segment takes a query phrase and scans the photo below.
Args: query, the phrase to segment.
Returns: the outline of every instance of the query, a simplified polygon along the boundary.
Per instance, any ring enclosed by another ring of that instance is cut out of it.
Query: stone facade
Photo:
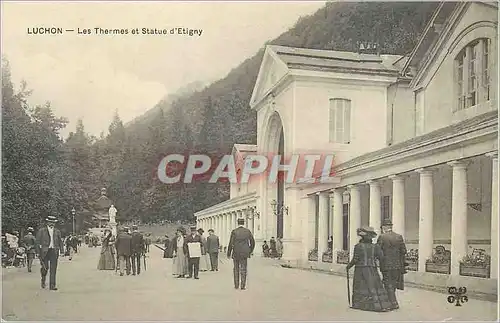
[[[362,225],[369,225],[378,230],[384,217],[392,219],[395,231],[403,235],[413,256],[408,256],[419,280],[433,270],[440,270],[452,280],[460,277],[463,258],[478,252],[489,256],[489,282],[477,285],[495,287],[498,274],[498,177],[497,43],[498,5],[483,2],[455,3],[445,2],[440,5],[415,49],[408,57],[303,49],[274,46],[267,47],[250,103],[257,112],[258,130],[256,150],[258,154],[276,153],[333,152],[335,156],[335,171],[338,182],[329,184],[272,184],[262,181],[247,187],[243,196],[237,196],[235,186],[228,201],[197,213],[198,222],[225,213],[235,217],[233,209],[246,196],[252,196],[250,206],[254,214],[251,228],[258,242],[278,236],[283,236],[285,260],[298,265],[312,267],[336,266],[337,254],[341,258],[351,254],[357,240],[356,229]],[[329,251],[327,240],[332,235],[334,249]],[[331,259],[332,264],[321,264],[323,259]],[[318,260],[308,261],[314,253]]]

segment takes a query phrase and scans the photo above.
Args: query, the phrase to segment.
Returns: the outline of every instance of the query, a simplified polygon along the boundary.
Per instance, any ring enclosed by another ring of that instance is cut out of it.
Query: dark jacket
[[[215,235],[209,235],[207,238],[207,252],[210,253],[218,253],[219,251],[220,244],[219,239],[219,237],[214,234]]]
[[[403,237],[399,234],[395,233],[391,231],[391,232],[381,234],[378,238],[377,243],[381,248],[383,256],[380,261],[380,270],[382,271],[393,270],[398,269],[403,271],[405,266],[404,265],[405,262],[406,248]]]
[[[49,231],[46,225],[38,230],[36,237],[36,251],[38,255],[42,258],[44,258],[49,249],[50,243],[50,238]],[[64,252],[64,247],[60,230],[54,227],[53,232],[53,237],[54,249],[59,250],[60,254]],[[59,254],[56,252],[57,256]]]
[[[231,232],[230,240],[228,245],[227,254],[228,257],[232,257],[234,259],[240,259],[249,258],[253,251],[255,247],[255,241],[253,236],[250,230],[246,228],[242,227],[238,227]]]
[[[120,256],[130,256],[132,252],[132,237],[129,233],[122,232],[118,234],[118,235],[115,243],[117,255]]]
[[[165,239],[164,244],[164,253],[163,257],[166,258],[173,258],[173,243],[169,240],[171,239]]]
[[[132,232],[131,237],[131,254],[142,254],[144,251],[145,241],[143,235],[139,232]]]
[[[198,234],[196,234],[193,238],[192,234],[190,234],[186,236],[184,240],[184,251],[185,255],[190,258],[188,246],[188,243],[198,243],[200,244],[200,248],[203,250],[202,240],[200,235]]]
[[[26,249],[26,253],[29,254],[35,254],[36,248],[36,239],[34,235],[30,233],[26,234],[23,239],[23,244]]]
[[[353,266],[362,267],[377,267],[377,261],[381,260],[382,254],[381,249],[379,245],[366,242],[360,242],[355,245],[353,257],[347,266],[348,269]]]

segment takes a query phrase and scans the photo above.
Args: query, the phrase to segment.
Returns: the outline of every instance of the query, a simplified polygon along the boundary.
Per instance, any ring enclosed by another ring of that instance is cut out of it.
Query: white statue
[[[109,222],[112,223],[116,223],[116,217],[117,209],[113,206],[115,205],[111,205],[108,212],[109,216]]]

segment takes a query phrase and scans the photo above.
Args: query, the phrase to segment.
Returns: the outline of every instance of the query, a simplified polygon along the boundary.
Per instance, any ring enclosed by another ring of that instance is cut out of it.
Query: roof
[[[243,163],[243,161],[247,155],[258,152],[257,151],[257,145],[249,144],[234,144],[232,152],[232,155],[236,158],[235,162],[235,166],[238,168],[242,167]]]
[[[402,150],[411,150],[432,140],[442,139],[463,132],[465,132],[474,127],[480,126],[493,120],[498,120],[498,111],[491,111],[480,115],[452,125],[415,137],[403,142],[383,148],[379,150],[367,153],[338,165],[333,168],[336,170],[344,170],[367,161],[373,160],[394,154],[400,154]],[[319,177],[322,175],[318,173],[313,175],[315,177]]]
[[[426,26],[417,44],[412,51],[408,60],[402,70],[403,74],[409,72],[409,68],[412,67],[418,68],[423,65],[428,57],[428,53],[430,50],[436,43],[443,30],[445,30],[444,25],[449,24],[450,23],[449,19],[452,13],[457,8],[457,4],[463,6],[465,3],[443,1],[438,5],[429,22]]]
[[[242,152],[257,152],[257,145],[249,144],[234,144],[234,147],[237,151]]]
[[[388,55],[362,54],[353,52],[341,51],[323,50],[303,48],[290,47],[274,45],[267,45],[290,69],[313,70],[319,70],[326,71],[342,69],[357,70],[367,70],[377,72],[382,72],[394,74],[399,74],[401,67],[394,64],[402,59],[402,55]]]

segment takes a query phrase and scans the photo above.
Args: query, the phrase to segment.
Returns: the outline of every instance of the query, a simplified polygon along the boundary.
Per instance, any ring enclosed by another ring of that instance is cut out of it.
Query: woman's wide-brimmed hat
[[[360,236],[376,236],[377,234],[373,228],[365,226],[357,229],[357,234]]]
[[[46,221],[47,222],[51,223],[55,223],[58,222],[57,218],[54,216],[47,216]]]

